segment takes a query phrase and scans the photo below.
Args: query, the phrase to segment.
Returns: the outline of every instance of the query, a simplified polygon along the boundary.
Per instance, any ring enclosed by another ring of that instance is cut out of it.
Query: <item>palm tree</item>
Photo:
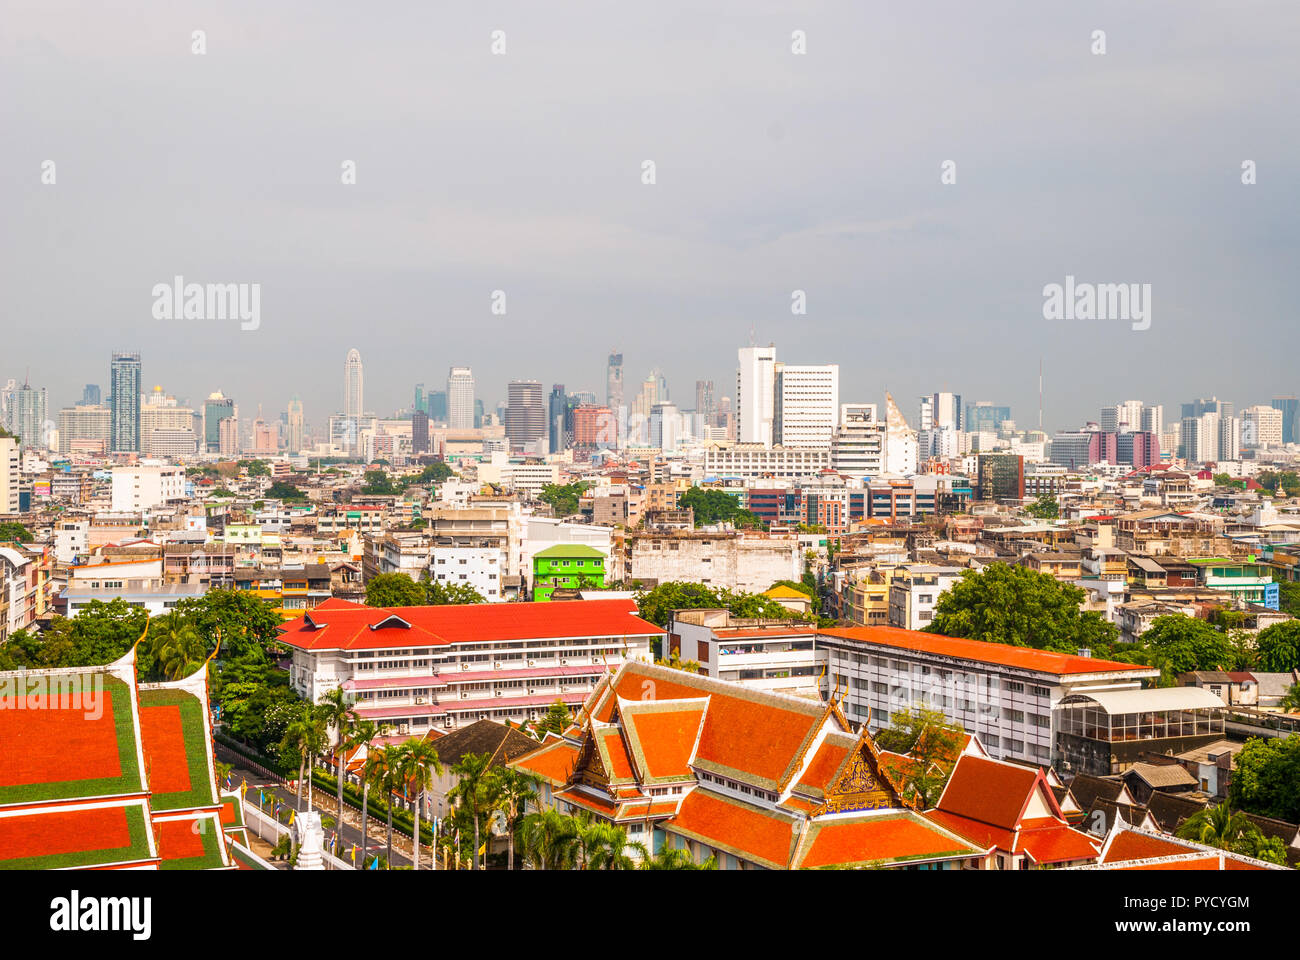
[[[193,626],[188,624],[173,611],[166,619],[163,629],[153,635],[151,650],[166,680],[175,681],[187,676],[200,666],[208,656],[206,645]]]
[[[323,748],[325,739],[325,727],[323,719],[316,717],[310,707],[306,706],[287,726],[280,744],[281,749],[291,751],[300,761],[296,801],[297,809],[301,812],[302,791],[304,771],[317,753]]]
[[[551,807],[525,816],[521,828],[521,836],[526,858],[540,870],[557,869],[567,869],[573,861],[574,849],[577,839],[577,823],[573,818],[563,814]]]
[[[354,748],[365,747],[368,758],[372,742],[384,733],[382,728],[371,720],[360,720],[355,725],[348,740],[348,746]],[[361,774],[362,787],[361,838],[361,864],[364,869],[367,849],[368,797],[370,782],[363,767]]]
[[[575,851],[577,855],[577,869],[584,870],[589,869],[590,862],[607,843],[606,823],[598,821],[586,810],[580,810],[574,817],[576,832]]]
[[[480,840],[480,820],[484,811],[492,809],[490,791],[493,786],[490,771],[491,756],[485,754],[466,754],[451,770],[459,779],[448,795],[467,806],[473,818],[473,853],[471,870],[481,869],[479,860]]]
[[[629,840],[626,830],[614,825],[601,825],[605,834],[603,846],[592,855],[589,868],[600,870],[635,870],[638,862],[644,862],[650,857],[644,844]]]
[[[641,869],[652,870],[713,870],[717,869],[715,857],[711,856],[701,864],[696,864],[686,850],[666,847],[656,855],[642,863]]]
[[[392,850],[393,794],[402,782],[400,769],[401,753],[400,748],[389,746],[376,748],[368,752],[363,771],[364,778],[382,792],[385,800],[387,812],[387,861],[391,864]]]
[[[508,869],[515,870],[515,835],[525,814],[528,802],[536,796],[542,780],[537,774],[505,766],[496,770],[497,790],[501,809],[505,815],[508,841]]]
[[[1225,850],[1233,850],[1241,838],[1257,830],[1241,810],[1233,810],[1226,802],[1212,807],[1206,807],[1187,819],[1177,828],[1176,836]]]
[[[426,791],[432,786],[432,772],[442,775],[444,771],[433,743],[424,739],[414,739],[404,744],[401,750],[399,767],[401,768],[403,784],[414,788],[415,798],[413,843],[413,870],[419,870],[419,842],[420,813]]]
[[[1300,682],[1291,686],[1279,701],[1279,708],[1285,713],[1293,711],[1300,710]]]
[[[344,755],[349,736],[358,719],[357,715],[350,703],[344,690],[339,686],[325,693],[316,708],[334,731],[334,752],[337,765],[337,810],[339,823],[343,821],[343,788],[345,764]]]

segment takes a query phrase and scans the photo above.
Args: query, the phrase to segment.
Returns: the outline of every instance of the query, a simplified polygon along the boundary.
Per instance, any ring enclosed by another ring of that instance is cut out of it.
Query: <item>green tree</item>
[[[10,521],[0,523],[0,541],[30,543],[33,539],[32,533],[21,523]]]
[[[357,722],[351,731],[347,743],[348,748],[364,750],[368,761],[375,740],[387,733],[385,728],[368,719],[362,719]],[[367,827],[369,806],[368,799],[372,779],[364,761],[360,773],[362,788],[360,862],[364,867],[366,862],[368,839]]]
[[[494,770],[496,781],[494,792],[505,818],[508,841],[508,870],[515,870],[515,837],[521,826],[529,802],[537,797],[542,778],[530,772],[502,765]]]
[[[718,488],[691,487],[679,496],[678,505],[680,509],[691,508],[694,512],[694,522],[697,527],[729,522],[738,527],[762,528],[763,524],[761,519],[752,513],[741,508],[736,497]]]
[[[636,870],[638,863],[649,859],[649,853],[644,844],[629,840],[626,830],[615,825],[601,824],[598,828],[600,832],[600,843],[589,858],[589,869],[598,870]]]
[[[346,764],[345,757],[346,745],[359,718],[341,685],[325,692],[316,708],[318,715],[324,719],[329,729],[333,731],[332,742],[337,771],[337,809],[339,822],[343,821],[343,788]]]
[[[1289,712],[1300,711],[1300,682],[1290,686],[1279,702],[1278,707],[1284,712]]]
[[[1039,496],[1035,502],[1026,506],[1024,511],[1031,516],[1040,519],[1047,519],[1054,520],[1060,517],[1060,506],[1055,497],[1049,494],[1044,494]]]
[[[1148,653],[1147,663],[1163,670],[1162,682],[1172,683],[1175,675],[1189,671],[1233,669],[1237,654],[1229,637],[1203,620],[1180,614],[1157,617],[1141,638],[1141,644]]]
[[[480,823],[485,813],[493,808],[497,799],[495,793],[496,783],[491,774],[491,756],[487,754],[466,754],[451,769],[459,780],[448,794],[469,811],[473,821],[473,849],[472,870],[480,870]]]
[[[1260,670],[1266,672],[1289,672],[1300,668],[1300,620],[1291,620],[1275,624],[1259,632],[1256,642],[1256,658]]]
[[[413,820],[413,870],[419,870],[419,840],[420,812],[423,806],[426,792],[431,788],[434,774],[442,775],[443,769],[433,742],[423,739],[412,739],[402,746],[398,765],[401,771],[403,786],[413,790],[415,797]]]
[[[568,869],[574,861],[577,838],[577,825],[575,820],[551,808],[525,815],[521,829],[521,840],[526,861],[539,870]]]
[[[374,470],[367,470],[364,475],[361,492],[366,495],[395,495],[402,492],[401,486],[393,482],[386,470],[378,469]]]
[[[1118,629],[1096,612],[1081,612],[1080,605],[1086,598],[1086,592],[1080,588],[1060,582],[1050,575],[1003,563],[993,563],[980,572],[966,570],[951,589],[940,595],[933,619],[925,631],[964,638],[1073,653],[1079,648],[1106,649],[1118,639]]]
[[[188,676],[200,667],[208,657],[209,651],[195,627],[184,620],[176,611],[161,619],[162,623],[152,629],[150,640],[151,651],[159,671],[166,680],[173,681]]]
[[[736,617],[797,619],[797,614],[774,600],[759,594],[732,591],[727,589],[717,590],[703,584],[679,581],[670,581],[660,584],[650,591],[638,594],[637,600],[640,616],[660,626],[665,626],[672,611],[677,609],[726,608]]]
[[[1277,838],[1265,838],[1256,826],[1239,810],[1233,809],[1227,802],[1199,810],[1180,825],[1175,832],[1178,837],[1232,852],[1285,865],[1285,848]]]
[[[1232,485],[1232,479],[1230,475],[1224,472],[1220,472],[1212,474],[1212,482],[1217,486],[1227,486]]]
[[[716,857],[712,856],[697,865],[686,850],[666,847],[641,865],[641,869],[650,870],[717,870]]]
[[[374,607],[396,607],[419,606],[427,603],[426,589],[405,574],[399,573],[376,574],[366,585],[366,605]]]
[[[304,772],[309,773],[315,757],[326,747],[326,722],[323,717],[316,715],[312,708],[304,703],[295,717],[290,721],[280,742],[281,756],[285,759],[297,759],[299,771],[296,798],[297,808],[301,813],[304,784]]]
[[[392,745],[370,748],[362,769],[363,780],[380,792],[387,814],[387,862],[392,863],[393,794],[403,786],[400,764],[401,758],[397,748]]]
[[[1285,738],[1250,738],[1235,759],[1236,766],[1229,790],[1229,800],[1235,807],[1257,815],[1283,820],[1292,823],[1300,822],[1300,792],[1295,785],[1300,784],[1300,734],[1293,734]]]
[[[306,494],[294,484],[286,480],[276,479],[266,491],[266,496],[270,498],[285,501],[306,499]]]
[[[948,721],[943,712],[919,705],[914,708],[891,713],[889,727],[882,729],[873,739],[880,749],[901,754],[910,754],[916,762],[905,790],[915,797],[924,809],[933,805],[941,794],[955,763],[964,734],[963,728]]]
[[[580,497],[589,484],[585,482],[576,482],[567,485],[553,484],[545,484],[538,495],[538,499],[552,507],[553,512],[556,517],[568,517],[578,513]]]
[[[452,605],[485,603],[486,599],[478,590],[468,583],[443,583],[438,581],[422,580],[425,592],[424,602],[429,605]]]
[[[271,472],[269,467],[264,461],[258,460],[253,460],[248,463],[247,470],[249,477],[271,477]]]
[[[540,738],[544,738],[546,731],[561,734],[573,723],[569,708],[562,701],[557,699],[550,707],[542,719],[533,726]]]

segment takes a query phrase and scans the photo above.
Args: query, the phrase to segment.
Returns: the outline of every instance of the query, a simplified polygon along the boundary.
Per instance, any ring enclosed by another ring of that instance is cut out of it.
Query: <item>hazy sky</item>
[[[715,379],[719,395],[734,393],[737,346],[775,341],[779,360],[841,363],[841,399],[881,402],[887,388],[914,419],[916,394],[940,389],[1010,404],[1020,425],[1036,423],[1038,358],[1046,367],[1046,426],[1051,430],[1096,417],[1099,404],[1131,398],[1170,404],[1213,393],[1242,406],[1298,390],[1300,2],[935,2],[517,3],[149,2],[104,4],[0,3],[0,375],[49,387],[52,410],[79,399],[84,382],[107,384],[111,350],[142,351],[145,381],[195,402],[218,387],[239,402],[242,416],[277,415],[296,391],[313,425],[342,406],[344,356],[355,345],[365,361],[366,407],[383,415],[410,404],[413,383],[442,388],[450,364],[470,364],[489,409],[515,377],[604,392],[604,358],[613,347],[624,352],[629,394],[653,366],[666,372],[673,400],[693,407],[695,379]],[[1135,332],[1128,321],[1044,321],[1042,287],[1069,274],[1084,282],[1152,284],[1151,329]],[[242,332],[235,320],[154,320],[152,287],[179,274],[197,283],[261,283],[261,328]],[[794,289],[807,291],[807,315],[790,313]],[[506,316],[490,313],[492,290],[506,291]],[[791,54],[792,30],[806,31],[807,55]],[[1243,160],[1257,163],[1257,185],[1241,184]],[[506,55],[490,52],[492,30],[505,31]],[[206,54],[192,54],[192,31],[206,31]],[[356,162],[357,183],[341,184],[342,163]],[[642,184],[642,161],[656,162],[656,184]],[[940,183],[945,160],[956,162],[956,184]],[[55,161],[56,184],[41,184],[44,161]],[[1106,55],[1091,53],[1096,29],[1105,30]]]

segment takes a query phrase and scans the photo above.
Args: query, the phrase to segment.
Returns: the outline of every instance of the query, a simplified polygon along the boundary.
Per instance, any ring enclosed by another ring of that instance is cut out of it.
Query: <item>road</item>
[[[231,782],[236,787],[246,781],[248,785],[247,799],[252,803],[257,804],[260,790],[266,800],[260,807],[269,816],[276,798],[284,805],[284,809],[297,809],[299,801],[294,792],[279,782],[249,768],[248,763],[242,756],[217,743],[216,754],[221,761],[232,765]],[[358,845],[358,864],[360,860],[360,810],[349,806],[345,798],[342,840],[338,856],[350,862],[353,844]],[[367,833],[370,839],[367,848],[368,857],[386,854],[386,821],[371,815],[367,822]],[[313,786],[311,807],[332,820],[337,817],[337,792],[324,792]],[[407,837],[394,829],[392,863],[394,867],[411,865],[412,841]],[[430,862],[430,848],[421,845],[421,869],[428,869]],[[301,803],[306,810],[306,785]],[[327,841],[332,835],[333,830],[326,830]]]

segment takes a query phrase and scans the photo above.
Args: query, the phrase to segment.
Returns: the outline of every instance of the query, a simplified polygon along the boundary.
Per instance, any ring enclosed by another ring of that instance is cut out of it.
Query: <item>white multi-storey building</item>
[[[19,438],[6,436],[0,438],[0,513],[11,515],[19,513],[19,495],[21,464]]]
[[[494,546],[448,545],[433,545],[428,564],[428,571],[431,581],[447,586],[469,586],[476,590],[489,602],[496,602],[503,599],[503,578],[506,574],[505,564],[507,552]]]
[[[669,652],[678,654],[682,663],[698,662],[700,674],[738,683],[759,690],[817,697],[820,677],[825,665],[826,653],[815,648],[816,628],[810,624],[795,624],[788,620],[734,619],[726,609],[677,610],[667,625]]]
[[[884,472],[885,440],[885,424],[877,418],[877,405],[853,403],[840,405],[839,423],[831,441],[831,467],[840,474],[861,479],[877,476]]]
[[[294,649],[289,681],[297,693],[315,703],[328,691],[341,686],[351,697],[357,714],[407,733],[452,728],[483,719],[518,722],[538,719],[557,699],[574,708],[581,704],[604,672],[615,670],[626,660],[651,661],[651,641],[663,637],[663,629],[638,617],[635,602],[623,599],[377,609],[333,598],[281,628],[281,641]]]
[[[740,348],[738,354],[736,421],[738,442],[742,444],[755,444],[769,448],[774,442],[775,386],[776,350],[774,346]]]
[[[822,683],[826,696],[838,691],[845,696],[841,707],[850,721],[867,724],[872,733],[890,725],[891,713],[922,705],[942,711],[951,720],[977,736],[993,757],[1048,762],[1058,759],[1054,745],[1058,727],[1057,706],[1069,694],[1139,689],[1142,680],[1158,677],[1158,669],[1040,650],[885,627],[819,629],[816,645],[827,652],[827,674]]]
[[[1251,448],[1269,446],[1280,446],[1283,442],[1283,412],[1270,406],[1257,405],[1249,407],[1242,411],[1241,446]]]
[[[183,500],[185,496],[185,469],[179,466],[152,465],[113,467],[111,486],[111,510],[115,513],[139,513],[170,502]]]
[[[772,447],[754,443],[746,443],[732,446],[709,445],[704,448],[704,472],[706,476],[769,478],[790,478],[811,476],[831,467],[831,449]]]
[[[475,428],[475,380],[470,367],[451,367],[449,373],[447,383],[447,407],[448,427],[452,430],[469,430]]]
[[[837,364],[823,365],[795,365],[775,363],[775,401],[773,443],[789,448],[829,448],[837,426],[839,411],[839,368]]]

